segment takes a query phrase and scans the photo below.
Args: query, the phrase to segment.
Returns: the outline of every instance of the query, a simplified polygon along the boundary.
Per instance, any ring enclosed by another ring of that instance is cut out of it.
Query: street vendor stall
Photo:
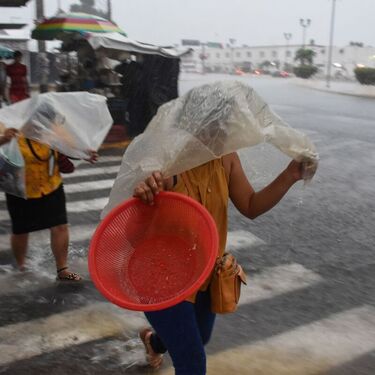
[[[46,20],[33,31],[33,37],[38,39],[43,38],[62,40],[61,51],[67,52],[76,51],[78,63],[76,80],[78,89],[105,95],[108,99],[108,106],[114,120],[114,126],[120,125],[126,129],[127,134],[132,136],[141,133],[155,114],[160,105],[177,97],[180,56],[190,52],[188,48],[180,51],[173,47],[158,46],[133,40],[127,37],[125,33],[114,24],[111,25],[117,30],[111,30],[111,26],[102,19],[95,30],[92,26],[92,22],[98,22],[97,17],[84,26],[83,14],[80,14],[81,20],[73,23],[64,20],[59,31],[57,21]],[[60,14],[58,18],[66,20],[69,16],[72,20],[72,14],[66,15]],[[77,27],[80,22],[81,27]]]

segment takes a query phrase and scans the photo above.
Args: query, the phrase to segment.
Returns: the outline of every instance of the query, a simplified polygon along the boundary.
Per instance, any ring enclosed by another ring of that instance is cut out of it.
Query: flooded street
[[[286,78],[181,74],[180,93],[195,86],[220,79],[238,79],[250,84],[287,123],[305,133],[315,144],[320,156],[320,166],[312,183],[297,183],[281,203],[270,212],[251,222],[230,207],[228,247],[236,255],[248,276],[248,285],[243,287],[240,306],[236,313],[218,317],[212,340],[207,348],[209,374],[224,375],[231,373],[243,375],[373,375],[375,371],[375,199],[375,112],[374,99],[370,99],[326,93],[297,86]],[[8,235],[10,227],[4,195],[0,193],[0,374],[15,375],[64,375],[69,373],[93,375],[156,373],[146,368],[142,344],[137,337],[138,330],[147,324],[142,314],[123,310],[107,302],[94,287],[89,278],[87,267],[87,249],[121,161],[122,151],[106,150],[96,166],[80,165],[74,174],[64,177],[71,234],[70,266],[86,279],[78,285],[56,283],[48,232],[36,233],[31,237],[27,272],[21,273],[14,270]],[[288,163],[288,158],[267,144],[239,151],[245,170],[255,189],[259,189],[272,180]],[[165,364],[158,374],[173,374],[169,358],[165,355]]]

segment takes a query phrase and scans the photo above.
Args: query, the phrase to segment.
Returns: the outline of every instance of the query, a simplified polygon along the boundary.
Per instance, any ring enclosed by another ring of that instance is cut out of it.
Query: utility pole
[[[333,47],[334,32],[335,20],[336,0],[332,0],[332,7],[331,18],[330,33],[329,50],[327,66],[327,73],[326,84],[327,88],[330,88],[331,74],[332,61]]]
[[[234,53],[234,48],[236,41],[236,39],[232,38],[230,38],[229,41],[231,49],[231,70],[230,74],[235,74],[235,70]]]
[[[44,0],[36,0],[36,22],[38,23],[44,20]],[[37,45],[38,43],[38,52],[45,52],[46,50],[46,42],[42,40],[38,40]]]
[[[206,66],[205,61],[207,57],[206,54],[206,43],[202,42],[201,43],[201,52],[200,56],[202,64],[202,74],[204,75],[206,72]]]
[[[111,0],[107,0],[107,14],[108,20],[110,20],[111,22],[112,18],[112,4]]]
[[[306,39],[306,30],[311,24],[311,20],[309,19],[302,19],[301,17],[300,22],[300,24],[303,29],[303,35],[302,48],[305,49]]]
[[[39,89],[40,93],[48,92],[49,65],[49,61],[48,57],[46,53],[46,42],[43,40],[38,40],[37,44],[38,46],[38,54],[37,58],[39,67]],[[36,0],[36,22],[38,23],[43,21],[44,17],[44,0]]]
[[[286,41],[286,48],[285,55],[284,70],[287,66],[287,64],[288,60],[287,62],[288,58],[287,60],[289,49],[289,42],[292,37],[292,33],[284,33],[284,37]]]

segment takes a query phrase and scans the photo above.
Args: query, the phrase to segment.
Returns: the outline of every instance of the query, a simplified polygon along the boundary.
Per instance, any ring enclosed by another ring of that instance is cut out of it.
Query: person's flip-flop
[[[82,277],[78,274],[73,272],[69,272],[62,274],[61,273],[66,270],[68,269],[68,267],[64,267],[62,268],[57,270],[57,275],[56,280],[59,281],[70,281],[74,282],[81,281],[82,279]]]
[[[149,366],[153,368],[154,369],[158,369],[161,365],[163,361],[163,354],[157,353],[154,351],[151,345],[151,337],[153,333],[151,329],[149,328],[144,328],[139,334],[139,336],[145,346],[146,356]]]

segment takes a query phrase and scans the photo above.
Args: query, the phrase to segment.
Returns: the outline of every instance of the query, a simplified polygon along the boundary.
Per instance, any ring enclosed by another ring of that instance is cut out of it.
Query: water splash
[[[142,341],[138,338],[131,338],[133,339],[123,340],[117,339],[98,344],[94,347],[94,355],[91,359],[92,362],[103,366],[108,369],[121,367],[124,369],[129,369],[133,367],[142,367],[147,365],[147,363],[144,348]]]

